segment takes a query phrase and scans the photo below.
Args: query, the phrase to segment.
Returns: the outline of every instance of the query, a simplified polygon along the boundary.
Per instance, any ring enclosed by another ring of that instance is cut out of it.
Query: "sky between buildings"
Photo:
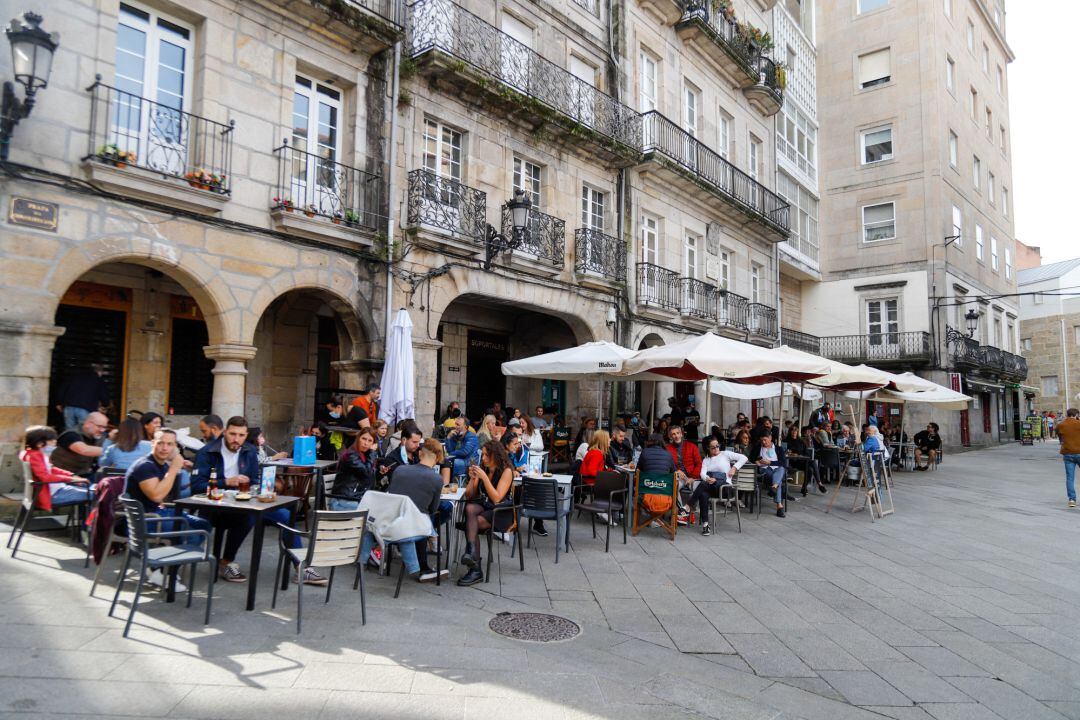
[[[1080,143],[1071,142],[1080,103],[1072,86],[1075,43],[1069,40],[1068,33],[1080,24],[1080,3],[1062,0],[1012,0],[1007,3],[1007,38],[1017,57],[1008,74],[1011,127],[1015,225],[1017,239],[1029,245],[1041,247],[1044,264],[1080,256],[1080,238],[1072,218],[1077,206],[1077,169],[1080,165]]]

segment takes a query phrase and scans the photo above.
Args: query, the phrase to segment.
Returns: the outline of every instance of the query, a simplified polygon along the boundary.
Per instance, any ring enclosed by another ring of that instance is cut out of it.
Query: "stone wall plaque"
[[[59,204],[19,197],[12,197],[8,220],[9,224],[31,227],[56,232],[59,218]]]

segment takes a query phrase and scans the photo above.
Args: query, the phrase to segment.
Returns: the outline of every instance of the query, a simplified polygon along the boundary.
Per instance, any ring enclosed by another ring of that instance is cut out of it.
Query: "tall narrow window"
[[[462,180],[462,132],[431,119],[425,119],[423,164],[425,169],[430,171],[439,177],[458,182]]]
[[[944,12],[946,16],[951,18],[953,13],[952,0],[943,0]]]
[[[985,132],[987,139],[993,141],[993,112],[988,106],[985,110]]]
[[[687,82],[684,86],[683,118],[684,128],[689,135],[696,138],[698,135],[698,116],[700,104],[700,92]]]
[[[1007,135],[1005,125],[999,126],[1000,147],[1002,154],[1007,154]]]
[[[728,249],[720,248],[720,287],[723,289],[732,289],[731,280],[731,264],[732,254]]]
[[[1012,257],[1010,248],[1006,247],[1004,250],[1005,276],[1006,280],[1011,280],[1013,273]]]
[[[995,236],[991,236],[991,266],[994,271],[998,271],[999,267],[998,242]]]
[[[998,93],[1004,94],[1004,71],[1002,67],[998,64],[996,75],[996,85]]]
[[[696,235],[688,233],[685,240],[685,277],[692,278],[698,278],[698,262],[699,237]]]
[[[974,188],[978,191],[981,187],[981,177],[982,173],[981,166],[981,161],[978,156],[973,156],[972,169],[972,179]]]
[[[642,261],[646,263],[657,264],[659,256],[658,241],[658,221],[656,217],[644,213],[641,217],[641,255]]]
[[[967,31],[966,35],[967,43],[967,47],[970,52],[974,53],[975,47],[975,27],[973,22],[969,19],[967,22]]]
[[[295,79],[292,142],[293,149],[292,186],[293,202],[303,207],[315,205],[321,214],[330,214],[343,208],[336,207],[347,200],[335,201],[345,189],[339,187],[335,163],[341,152],[339,127],[341,114],[340,91],[318,83],[312,79],[298,75]]]
[[[949,133],[949,159],[950,165],[955,169],[958,165],[958,137],[955,132],[951,131]]]
[[[539,209],[541,205],[541,167],[536,164],[515,156],[513,166],[513,188],[522,190],[530,201],[533,208]]]
[[[658,87],[658,62],[650,55],[642,50],[640,54],[640,79],[639,108],[642,113],[657,109]]]
[[[871,242],[892,239],[896,237],[895,207],[892,202],[878,204],[862,207],[864,242]]]
[[[1007,188],[1003,187],[1002,190],[1001,205],[1001,209],[1002,213],[1005,217],[1009,217],[1009,193]]]
[[[646,264],[657,265],[659,257],[659,251],[658,218],[647,214],[642,214],[640,225],[641,262]],[[643,304],[658,305],[669,298],[666,288],[662,286],[659,274],[655,268],[645,267],[640,271],[639,302]]]
[[[984,261],[984,242],[983,229],[981,225],[976,224],[975,229],[976,257],[978,261]]]
[[[987,177],[987,197],[990,204],[995,206],[996,202],[996,178],[992,172],[988,172]]]
[[[963,214],[961,208],[953,204],[952,209],[952,235],[957,238],[955,242],[956,246],[962,246],[963,242]]]
[[[871,164],[892,159],[893,153],[892,126],[886,126],[861,132],[861,146],[862,164]]]
[[[583,228],[604,232],[605,227],[605,211],[606,199],[604,193],[588,186],[583,186],[582,193],[582,213],[581,220]]]
[[[756,263],[752,263],[751,268],[751,289],[750,298],[752,303],[760,303],[761,295],[761,284],[762,266]]]
[[[982,47],[982,68],[985,73],[989,74],[990,64],[990,51],[988,46],[984,43]]]
[[[969,111],[972,120],[977,122],[978,96],[978,92],[975,88],[971,88],[969,95]]]
[[[718,116],[719,146],[719,154],[726,159],[730,158],[731,131],[732,120],[722,109]]]
[[[891,64],[889,47],[873,52],[858,57],[859,73],[859,83],[862,88],[867,88],[887,83],[891,80]]]
[[[525,87],[529,80],[531,72],[534,44],[534,29],[514,16],[504,12],[501,17],[501,31],[511,39],[499,42],[500,62],[502,77],[516,87]]]
[[[952,58],[947,56],[946,63],[946,87],[951,93],[954,89],[955,85],[955,74],[956,70],[955,66],[955,62]]]
[[[868,343],[872,347],[897,344],[899,337],[898,300],[893,298],[870,300],[866,302]]]
[[[749,137],[748,152],[748,167],[747,169],[748,175],[756,180],[759,176],[762,159],[762,142],[752,135]]]

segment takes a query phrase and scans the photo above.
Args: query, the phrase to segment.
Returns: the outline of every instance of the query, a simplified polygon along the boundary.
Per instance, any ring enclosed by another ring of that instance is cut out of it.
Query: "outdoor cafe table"
[[[317,459],[314,465],[300,465],[294,462],[291,456],[277,460],[269,460],[262,463],[263,466],[287,467],[295,467],[303,469],[314,467],[316,471],[315,494],[315,509],[320,510],[325,509],[325,484],[323,478],[324,470],[328,467],[332,467],[337,465],[337,460],[329,460]]]
[[[208,500],[204,494],[175,500],[175,506],[193,511],[201,511],[202,516],[212,520],[215,513],[232,512],[252,516],[254,520],[254,530],[249,571],[247,580],[248,588],[246,610],[251,611],[255,608],[256,589],[264,536],[264,513],[280,507],[289,507],[291,513],[295,513],[296,507],[301,498],[279,495],[272,502],[261,502],[253,496],[250,500],[244,501],[229,499],[226,495],[221,501]]]

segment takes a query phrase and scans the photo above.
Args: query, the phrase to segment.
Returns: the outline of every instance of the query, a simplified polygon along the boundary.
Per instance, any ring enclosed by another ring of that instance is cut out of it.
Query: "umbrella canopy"
[[[709,377],[755,384],[777,381],[800,382],[824,375],[829,372],[827,362],[819,358],[797,358],[785,353],[721,337],[710,332],[675,343],[646,349],[625,360],[621,375],[631,375],[643,372],[651,372],[675,380],[703,380]]]
[[[746,400],[767,399],[779,397],[783,383],[769,383],[756,385],[723,381],[713,381],[712,386],[712,393],[722,397]],[[812,387],[806,387],[805,394],[801,394],[799,385],[789,383],[784,390],[784,394],[789,397],[797,395],[812,402],[818,402],[823,396],[821,391]]]
[[[912,393],[917,392],[932,391],[940,389],[948,389],[938,384],[909,372],[900,374],[892,375],[892,380],[887,389],[904,393]]]
[[[387,344],[387,350],[381,384],[382,390],[382,402],[379,417],[393,427],[401,420],[415,417],[415,400],[413,351],[411,337],[413,324],[407,311],[403,307],[398,312],[393,322]]]
[[[603,341],[597,341],[570,348],[503,363],[501,367],[504,375],[509,376],[541,378],[555,380],[578,380],[585,376],[609,375],[622,371],[625,361],[634,356],[635,352],[614,343]]]
[[[910,402],[928,403],[942,409],[955,410],[962,410],[967,409],[971,398],[948,388],[938,385],[936,389],[917,392],[898,392],[890,390],[880,390],[871,398],[877,401],[904,404]]]
[[[781,346],[777,351],[786,353],[797,358],[815,359],[827,364],[829,371],[827,375],[807,381],[815,386],[840,391],[867,391],[874,390],[887,386],[895,376],[865,365],[853,366],[836,361],[823,358],[786,346]]]

